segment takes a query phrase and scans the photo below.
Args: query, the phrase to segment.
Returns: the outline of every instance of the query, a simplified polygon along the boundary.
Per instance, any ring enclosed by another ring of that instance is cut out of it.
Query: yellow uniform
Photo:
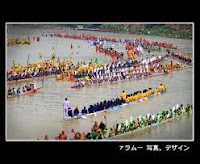
[[[161,85],[157,88],[161,91],[165,90],[165,87],[162,85]]]
[[[142,94],[144,95],[142,96],[147,97],[147,92]]]
[[[129,102],[129,98],[125,98],[125,102]]]
[[[151,96],[153,94],[153,90],[151,90],[149,92]]]
[[[131,96],[130,99],[131,103],[133,100],[133,96]]]
[[[150,91],[148,90],[146,93],[147,98],[150,94]]]
[[[138,94],[136,95],[135,96],[135,100],[138,100],[139,98]]]
[[[39,53],[39,57],[42,58],[42,54],[43,55],[41,51]]]
[[[136,95],[134,95],[132,101],[135,101],[136,99]]]
[[[165,90],[166,90],[165,86],[163,85],[162,84],[162,89]]]
[[[126,98],[126,93],[124,92],[122,94],[121,92],[121,97],[124,101]]]

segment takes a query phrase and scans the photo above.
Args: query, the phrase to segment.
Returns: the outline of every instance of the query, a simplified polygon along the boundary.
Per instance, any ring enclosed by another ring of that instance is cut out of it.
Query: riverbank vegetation
[[[124,33],[136,34],[141,35],[139,34],[149,35],[160,36],[173,38],[177,38],[192,39],[192,24],[63,24],[55,25],[57,24],[41,25],[42,24],[37,25],[37,24],[32,25],[28,24],[30,25],[25,25],[23,26],[34,27],[42,27],[50,29],[61,29],[65,27],[72,29],[77,29],[75,30],[84,29],[90,30],[91,29],[95,29],[99,31],[105,32]]]

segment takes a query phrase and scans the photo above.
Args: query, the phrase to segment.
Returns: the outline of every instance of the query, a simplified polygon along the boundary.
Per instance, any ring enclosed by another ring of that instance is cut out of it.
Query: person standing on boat
[[[170,70],[172,73],[173,69],[173,61],[171,59],[170,64]]]
[[[68,110],[71,109],[70,104],[69,106],[69,102],[67,98],[66,97],[63,105],[64,114],[64,118],[68,117]]]
[[[36,84],[33,83],[33,89],[36,89]]]
[[[121,98],[123,102],[124,101],[125,103],[126,95],[125,91],[124,90],[121,94]]]

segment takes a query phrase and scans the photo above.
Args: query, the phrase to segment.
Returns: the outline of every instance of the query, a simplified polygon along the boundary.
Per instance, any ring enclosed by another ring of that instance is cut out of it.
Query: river
[[[145,102],[125,106],[120,110],[108,112],[107,117],[107,122],[108,126],[112,126],[117,122],[123,121],[131,116],[135,118],[141,115],[145,115],[148,113],[155,113],[164,109],[168,109],[178,103],[185,105],[189,103],[193,103],[193,68],[187,68],[187,69],[176,71],[170,74],[137,80],[132,80],[124,82],[119,82],[99,86],[95,85],[79,89],[71,89],[72,83],[66,80],[60,81],[56,81],[54,76],[45,78],[44,83],[44,87],[35,94],[17,97],[11,99],[7,99],[6,108],[6,112],[7,140],[33,140],[36,138],[43,138],[45,134],[49,134],[50,138],[54,138],[61,130],[65,130],[69,139],[73,128],[78,131],[83,131],[88,132],[91,128],[94,122],[103,120],[102,114],[84,119],[63,121],[63,102],[66,97],[68,98],[72,107],[78,106],[80,108],[105,100],[118,97],[123,89],[128,93],[132,93],[136,91],[146,89],[150,87],[154,88],[161,84],[166,84],[168,89],[166,93],[155,97]],[[41,36],[41,32],[55,32],[60,30],[48,30],[47,29],[13,26],[8,28],[7,38],[24,38],[36,36],[40,36],[40,41],[36,41],[28,45],[16,45],[7,47],[7,68],[12,67],[12,61],[15,60],[22,65],[26,64],[29,55],[29,62],[40,62],[38,52],[43,51],[43,59],[51,59],[52,47],[57,44],[56,57],[65,58],[69,58],[69,54],[73,51],[72,57],[74,62],[83,61],[87,62],[97,57],[101,64],[112,60],[109,57],[102,54],[95,54],[95,48],[89,48],[87,41],[62,38],[46,37]],[[175,121],[167,123],[135,133],[116,138],[120,140],[189,140],[193,139],[193,125],[194,115],[192,116],[185,116]],[[149,40],[160,41],[165,41],[181,47],[181,52],[192,54],[193,48],[192,40],[184,39],[168,38],[153,36],[123,34],[111,33],[75,31],[71,30],[61,30],[59,32],[84,33],[91,33],[97,36],[104,36],[120,38],[145,38]],[[29,83],[30,81],[8,84],[7,86],[22,86]],[[115,44],[118,51],[125,52],[125,46],[122,44]],[[31,80],[39,85],[42,82],[39,80]],[[150,52],[156,56],[165,53]],[[69,49],[72,42],[74,46],[74,50]],[[147,52],[141,57],[148,57]]]

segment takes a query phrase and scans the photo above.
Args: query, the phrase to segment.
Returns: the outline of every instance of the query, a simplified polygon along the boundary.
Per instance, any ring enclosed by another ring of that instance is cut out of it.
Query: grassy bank
[[[165,25],[166,26],[162,26],[154,29],[155,28],[145,28],[141,30],[142,35],[143,34],[146,34],[158,36],[168,37],[177,38],[191,39],[192,37],[192,31],[188,30],[177,30],[169,26]]]
[[[176,38],[192,39],[192,27],[191,25],[183,24],[171,24],[167,25],[163,24],[157,25],[159,24],[125,24],[127,25],[121,24],[103,24],[101,25],[87,25],[87,28],[97,28],[101,30],[102,31],[114,32],[119,33],[123,33],[127,32],[131,34],[141,34],[150,35],[167,37]]]

